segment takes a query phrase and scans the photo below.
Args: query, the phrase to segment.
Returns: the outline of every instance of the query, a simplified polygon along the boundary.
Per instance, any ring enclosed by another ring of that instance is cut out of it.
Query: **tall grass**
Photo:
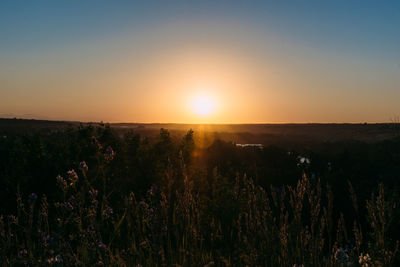
[[[303,176],[295,186],[270,187],[266,189],[256,185],[251,178],[237,176],[234,184],[224,183],[215,171],[210,194],[205,195],[195,188],[193,179],[188,175],[183,161],[179,175],[172,171],[166,173],[163,183],[151,187],[143,198],[137,199],[134,193],[124,196],[115,193],[107,169],[115,154],[111,148],[107,148],[105,154],[98,153],[99,168],[89,177],[87,164],[81,161],[79,174],[72,169],[54,180],[59,189],[58,199],[49,203],[46,196],[26,195],[18,192],[16,199],[16,214],[0,215],[0,260],[4,266],[26,265],[91,266],[390,266],[395,264],[398,251],[398,241],[389,239],[388,231],[399,203],[397,197],[385,194],[384,186],[380,185],[376,193],[365,203],[366,217],[361,217],[359,209],[363,204],[358,202],[356,193],[352,185],[348,185],[355,216],[354,222],[348,221],[342,213],[337,219],[334,215],[334,203],[333,194],[329,186]]]

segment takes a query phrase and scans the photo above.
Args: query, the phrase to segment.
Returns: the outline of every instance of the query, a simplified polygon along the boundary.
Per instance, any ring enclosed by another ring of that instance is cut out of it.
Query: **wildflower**
[[[83,162],[80,162],[79,167],[80,170],[84,173],[86,173],[88,171],[88,167],[85,161],[81,161]]]
[[[144,201],[141,201],[138,203],[140,205],[138,206],[145,209],[146,208],[148,208],[148,204]]]
[[[343,250],[340,246],[336,251],[334,255],[336,261],[343,262],[347,261],[349,258],[349,257],[345,250]]]
[[[57,256],[46,259],[46,261],[45,262],[50,265],[60,263],[64,262],[63,261],[62,257],[59,253]]]
[[[103,211],[103,215],[105,218],[109,218],[111,217],[113,213],[113,209],[110,207],[108,206],[107,205]]]
[[[66,181],[62,176],[58,175],[56,178],[58,186],[64,191],[64,189],[65,191],[67,187],[67,183]]]
[[[98,190],[96,190],[92,188],[88,191],[89,195],[93,198],[96,198],[98,193]]]
[[[72,170],[74,169],[70,170],[67,172],[68,176],[68,179],[74,180],[78,179],[78,176],[74,170]]]
[[[111,146],[108,146],[104,154],[104,156],[107,161],[111,161],[115,156],[116,153],[115,152],[112,148]]]
[[[359,257],[359,264],[363,267],[370,267],[371,265],[371,259],[368,253],[364,255],[363,254],[362,252],[361,255]]]
[[[72,204],[68,201],[66,202],[64,202],[64,207],[68,210],[72,211],[74,208]]]
[[[10,224],[17,224],[18,222],[18,218],[16,216],[12,215],[8,215],[7,217],[9,221]]]
[[[100,241],[98,241],[97,244],[96,244],[99,249],[104,250],[106,249],[106,245]]]
[[[54,258],[54,260],[56,263],[60,263],[63,262],[62,256],[59,254]]]
[[[76,172],[74,171],[76,170],[71,169],[73,170],[70,170],[67,172],[69,184],[70,186],[74,185],[77,181],[78,180],[78,176]]]
[[[26,249],[22,249],[24,250],[20,250],[18,253],[18,257],[22,258],[23,257],[28,255],[28,253]]]

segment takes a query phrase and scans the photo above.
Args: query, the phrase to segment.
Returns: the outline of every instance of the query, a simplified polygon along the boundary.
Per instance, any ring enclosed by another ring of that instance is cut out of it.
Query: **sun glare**
[[[214,99],[210,96],[206,95],[198,95],[193,98],[191,105],[194,113],[199,116],[204,117],[208,116],[213,114],[216,108]]]

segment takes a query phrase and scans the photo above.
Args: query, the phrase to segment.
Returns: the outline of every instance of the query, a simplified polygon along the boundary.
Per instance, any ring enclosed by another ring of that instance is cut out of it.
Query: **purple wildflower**
[[[113,150],[111,146],[108,146],[104,154],[104,156],[107,161],[111,161],[115,156],[116,154],[114,150]]]
[[[98,194],[98,190],[96,190],[92,188],[88,191],[89,195],[93,198],[96,198]]]
[[[73,170],[69,170],[67,173],[69,182],[70,182],[70,186],[71,186],[77,182],[78,178],[78,176],[76,172],[74,171],[76,170],[71,169]]]
[[[28,255],[28,253],[26,249],[23,249],[18,252],[18,257],[22,258],[23,257]]]
[[[54,257],[53,257],[46,259],[45,263],[46,261],[46,263],[51,265],[53,264],[62,263],[63,261],[62,256],[59,254]]]
[[[348,254],[347,254],[346,250],[345,250],[340,247],[336,250],[336,251],[334,255],[336,261],[342,262],[346,262],[349,258]]]
[[[72,211],[74,208],[72,204],[68,201],[64,203],[65,208],[68,210]]]
[[[16,216],[12,215],[8,215],[7,217],[9,221],[10,224],[17,224],[18,222],[18,220]]]
[[[105,218],[109,218],[111,217],[113,213],[113,209],[110,207],[108,206],[107,205],[103,211],[103,215]]]
[[[144,208],[148,208],[148,204],[144,201],[141,201],[138,203],[139,207],[146,209]]]
[[[97,244],[96,244],[99,249],[104,250],[106,249],[106,245],[100,241],[98,241]]]
[[[80,170],[85,173],[88,171],[88,167],[85,161],[81,161],[83,162],[80,162],[79,167]]]
[[[54,258],[56,263],[60,263],[63,262],[62,256],[59,254],[58,255],[57,254],[55,258]]]

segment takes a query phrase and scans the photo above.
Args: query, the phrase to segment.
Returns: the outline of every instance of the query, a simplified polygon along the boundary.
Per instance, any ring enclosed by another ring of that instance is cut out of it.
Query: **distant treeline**
[[[190,170],[201,178],[208,178],[213,175],[213,170],[217,169],[219,175],[228,179],[245,173],[259,184],[265,187],[296,183],[304,172],[312,179],[319,179],[332,185],[340,196],[345,184],[350,180],[366,197],[381,182],[394,189],[399,185],[400,163],[400,139],[394,138],[372,143],[359,141],[316,142],[311,145],[268,145],[261,149],[249,147],[238,147],[232,142],[209,138],[204,146],[203,135],[199,135],[191,130],[185,134],[171,133],[163,128],[157,136],[143,136],[130,129],[123,133],[107,124],[102,126],[78,125],[56,130],[52,128],[40,131],[8,133],[3,131],[0,141],[0,178],[3,185],[1,195],[5,199],[14,196],[18,187],[22,190],[28,189],[41,193],[52,194],[55,185],[50,182],[60,171],[65,171],[83,160],[91,165],[96,164],[96,149],[93,145],[93,140],[98,140],[105,147],[110,146],[118,152],[112,166],[114,179],[121,190],[134,190],[140,192],[146,191],[149,186],[160,181],[168,168],[179,168],[179,152],[182,152]],[[300,158],[308,158],[308,162],[300,162]]]

